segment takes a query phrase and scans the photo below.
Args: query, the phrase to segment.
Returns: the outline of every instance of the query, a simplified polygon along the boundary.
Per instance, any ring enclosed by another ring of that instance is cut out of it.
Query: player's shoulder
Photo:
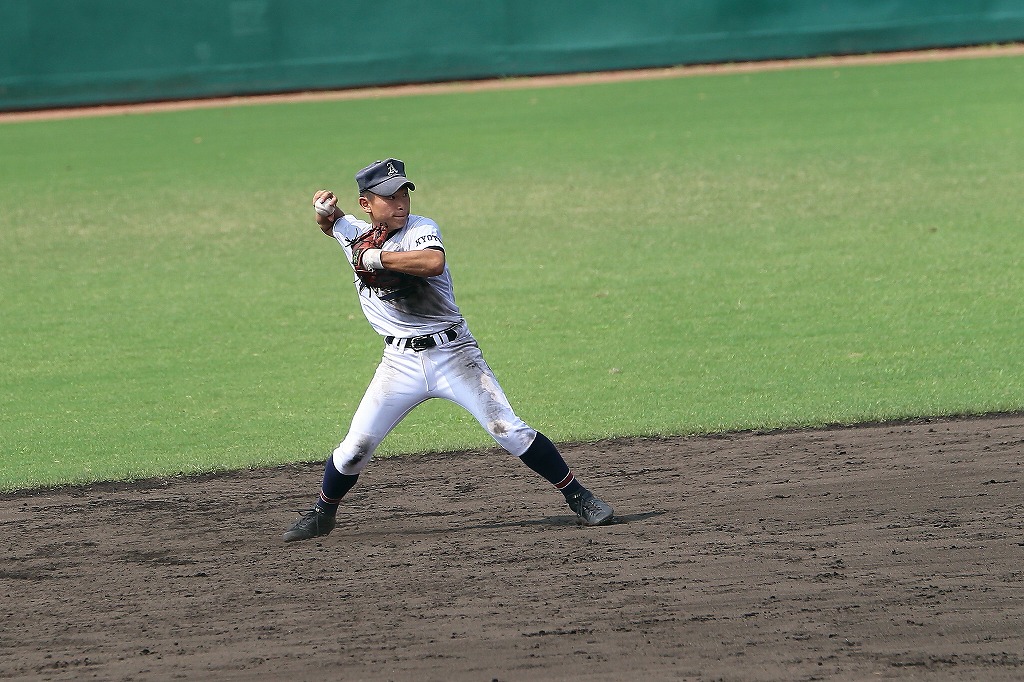
[[[424,216],[410,214],[408,223],[404,232],[404,240],[405,248],[412,249],[421,249],[430,246],[443,248],[439,226],[435,221]]]
[[[371,227],[369,223],[359,219],[350,214],[346,214],[335,222],[334,229],[335,235],[340,235],[348,239],[353,239],[363,233]]]
[[[407,224],[407,228],[411,231],[416,230],[432,230],[439,231],[439,227],[436,221],[430,218],[420,215],[414,214],[410,214]]]

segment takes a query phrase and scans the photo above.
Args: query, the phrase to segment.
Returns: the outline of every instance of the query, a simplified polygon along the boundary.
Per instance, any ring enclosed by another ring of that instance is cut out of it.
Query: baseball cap
[[[415,190],[415,186],[405,175],[405,165],[401,160],[389,158],[384,160],[378,160],[356,173],[355,177],[360,192],[369,191],[381,196],[389,196],[394,194],[407,185],[410,190]]]

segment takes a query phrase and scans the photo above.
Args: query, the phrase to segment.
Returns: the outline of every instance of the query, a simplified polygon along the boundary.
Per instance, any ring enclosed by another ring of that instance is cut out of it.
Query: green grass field
[[[243,107],[0,124],[0,489],[213,470],[323,458],[340,439],[379,357],[381,344],[360,315],[341,250],[314,226],[308,199],[321,186],[354,196],[353,172],[371,160],[393,155],[404,159],[416,184],[412,211],[435,217],[443,229],[459,303],[520,416],[558,441],[595,440],[617,435],[684,434],[1013,410],[1024,408],[1023,278],[1024,57],[1002,57],[932,63],[803,69],[558,88]],[[436,400],[416,410],[384,443],[381,454],[493,446],[471,416]]]

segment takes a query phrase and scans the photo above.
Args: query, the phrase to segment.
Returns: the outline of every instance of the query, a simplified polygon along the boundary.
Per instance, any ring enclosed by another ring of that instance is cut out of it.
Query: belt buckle
[[[432,339],[430,336],[422,336],[410,339],[409,346],[415,351],[421,351],[430,348],[433,344],[431,343]]]

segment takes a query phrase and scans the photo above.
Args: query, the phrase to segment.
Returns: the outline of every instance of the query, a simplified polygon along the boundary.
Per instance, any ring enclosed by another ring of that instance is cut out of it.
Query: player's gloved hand
[[[386,223],[378,223],[350,242],[352,249],[352,266],[363,285],[376,289],[394,290],[407,285],[411,276],[402,273],[386,270],[381,263],[382,247],[390,233]]]

